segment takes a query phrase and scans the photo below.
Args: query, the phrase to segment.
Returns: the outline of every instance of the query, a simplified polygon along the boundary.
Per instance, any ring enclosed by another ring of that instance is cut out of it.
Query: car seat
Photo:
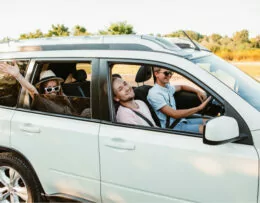
[[[141,100],[146,103],[156,124],[156,125],[160,127],[160,123],[159,119],[156,114],[149,102],[148,103],[147,97],[149,90],[149,89],[153,87],[149,85],[144,85],[144,82],[148,80],[152,77],[152,66],[142,65],[139,69],[136,75],[135,82],[139,83],[143,83],[143,85],[139,86],[134,89],[135,95],[135,99],[137,100]]]
[[[90,97],[90,81],[86,81],[87,77],[87,73],[83,70],[78,70],[73,73],[73,78],[77,79],[76,80],[75,82],[69,83],[65,83],[62,85],[63,91],[66,95],[70,96],[83,97]]]

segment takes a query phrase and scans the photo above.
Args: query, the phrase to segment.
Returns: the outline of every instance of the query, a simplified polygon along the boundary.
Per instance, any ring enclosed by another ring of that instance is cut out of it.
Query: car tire
[[[24,160],[12,153],[1,153],[0,156],[0,202],[25,202],[29,203],[38,202],[42,202],[40,186],[34,175],[32,170]]]

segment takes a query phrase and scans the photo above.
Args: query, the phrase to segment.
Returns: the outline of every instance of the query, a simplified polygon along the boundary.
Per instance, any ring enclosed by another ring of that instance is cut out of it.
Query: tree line
[[[190,38],[196,41],[221,57],[227,60],[243,60],[260,61],[260,34],[254,38],[249,38],[249,34],[248,30],[244,29],[234,33],[232,37],[225,36],[215,33],[208,35],[204,35],[198,32],[187,30],[186,31]],[[125,21],[120,22],[112,23],[104,30],[99,30],[98,33],[92,33],[87,30],[84,26],[79,25],[75,25],[71,30],[63,24],[52,25],[48,32],[44,33],[39,29],[33,32],[25,33],[20,34],[19,39],[26,39],[48,37],[73,36],[80,36],[103,35],[112,35],[135,34],[133,26]],[[156,34],[156,36],[169,37],[185,37],[183,32],[180,30],[171,33],[165,34]],[[6,38],[0,40],[0,42],[4,42],[10,40],[7,36]]]

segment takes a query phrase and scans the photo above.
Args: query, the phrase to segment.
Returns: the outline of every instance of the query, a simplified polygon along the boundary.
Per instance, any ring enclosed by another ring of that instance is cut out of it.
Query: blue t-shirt
[[[174,96],[175,91],[175,87],[168,84],[167,83],[165,87],[163,87],[157,84],[156,84],[149,90],[148,94],[147,99],[153,108],[156,114],[160,121],[161,127],[165,129],[166,125],[167,116],[160,111],[161,108],[167,105],[171,107],[176,110],[176,105],[175,100],[173,94]],[[170,126],[174,121],[175,120],[174,118],[170,118]]]

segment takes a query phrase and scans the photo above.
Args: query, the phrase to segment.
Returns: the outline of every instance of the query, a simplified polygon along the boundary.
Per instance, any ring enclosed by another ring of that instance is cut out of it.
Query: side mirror
[[[203,136],[203,143],[211,145],[218,145],[222,144],[236,141],[241,139],[242,137],[239,136],[239,129],[237,121],[234,118],[225,116],[221,116],[208,121],[205,127],[204,133]]]

